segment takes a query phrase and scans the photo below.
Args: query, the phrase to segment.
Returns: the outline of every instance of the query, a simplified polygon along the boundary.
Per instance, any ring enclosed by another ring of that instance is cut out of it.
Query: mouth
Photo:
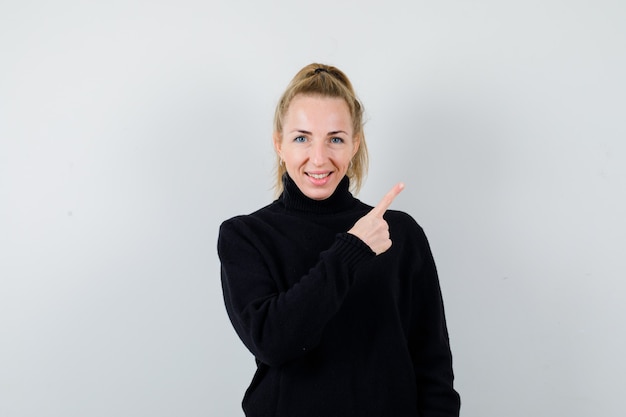
[[[306,175],[312,178],[317,180],[321,180],[326,178],[331,175],[332,172],[320,173],[311,173],[307,172]]]
[[[323,187],[332,182],[333,171],[329,171],[325,172],[305,172],[306,175],[310,184],[316,187]]]

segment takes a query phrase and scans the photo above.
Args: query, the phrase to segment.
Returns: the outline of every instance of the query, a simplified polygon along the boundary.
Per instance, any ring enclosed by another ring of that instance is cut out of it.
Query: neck
[[[303,194],[292,179],[286,173],[283,177],[283,182],[284,190],[279,199],[287,210],[299,211],[314,214],[329,214],[336,213],[351,208],[357,200],[352,195],[349,190],[349,180],[347,176],[344,177],[330,197],[322,200],[315,200],[310,198]]]

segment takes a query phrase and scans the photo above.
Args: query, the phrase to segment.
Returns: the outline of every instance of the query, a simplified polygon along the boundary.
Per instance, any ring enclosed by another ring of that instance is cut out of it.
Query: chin
[[[296,183],[301,192],[307,197],[313,200],[324,200],[332,196],[339,184],[340,180],[338,182],[337,178],[342,178],[338,176],[336,171],[331,174],[333,177],[329,182],[323,185],[317,186],[311,183],[307,175],[303,174],[297,178],[300,179]]]
[[[315,200],[324,200],[328,198],[333,194],[336,189],[336,185],[332,187],[322,189],[306,188],[302,190],[305,195],[309,198]]]

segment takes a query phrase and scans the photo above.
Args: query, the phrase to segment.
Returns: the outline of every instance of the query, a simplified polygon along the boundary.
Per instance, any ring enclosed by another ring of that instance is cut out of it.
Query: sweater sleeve
[[[452,358],[441,290],[436,268],[428,241],[422,229],[418,226],[418,235],[420,251],[419,257],[423,261],[421,267],[418,271],[414,287],[414,303],[416,307],[413,318],[413,328],[410,342],[418,391],[419,408],[423,417],[458,417],[460,408],[460,397],[453,387],[454,375],[452,365]]]
[[[220,229],[218,241],[218,253],[221,263],[221,277],[226,309],[234,328],[243,342],[259,361],[271,366],[279,366],[303,355],[317,346],[327,323],[339,309],[350,288],[357,265],[375,255],[366,244],[354,236],[346,233],[338,234],[331,246],[320,254],[318,262],[303,276],[291,281],[296,283],[289,288],[283,289],[278,287],[274,268],[260,249],[254,235],[242,220],[235,218],[223,223]]]

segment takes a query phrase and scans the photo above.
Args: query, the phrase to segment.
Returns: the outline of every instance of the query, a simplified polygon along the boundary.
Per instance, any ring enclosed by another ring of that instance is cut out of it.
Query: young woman
[[[347,77],[335,67],[312,63],[298,72],[279,101],[275,116],[273,141],[277,156],[277,200],[249,215],[235,217],[223,223],[219,231],[218,250],[226,309],[238,335],[255,357],[258,369],[243,399],[243,409],[249,417],[370,417],[450,417],[459,415],[460,399],[453,387],[452,361],[438,277],[426,237],[420,226],[407,214],[387,209],[404,186],[400,182],[374,208],[354,198],[351,191],[358,192],[367,167],[367,150],[363,131],[362,108]]]

